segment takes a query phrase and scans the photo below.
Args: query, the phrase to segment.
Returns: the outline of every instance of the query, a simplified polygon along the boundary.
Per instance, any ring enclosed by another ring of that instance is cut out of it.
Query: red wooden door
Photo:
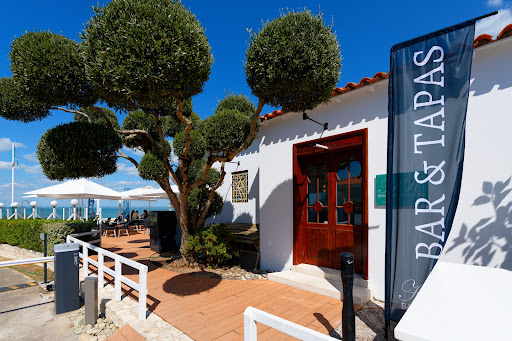
[[[354,254],[355,273],[363,273],[363,217],[366,209],[363,198],[363,191],[366,181],[363,170],[363,159],[362,150],[359,148],[347,151],[339,151],[314,155],[299,156],[299,162],[302,178],[299,187],[300,196],[304,198],[301,209],[302,222],[302,244],[303,255],[302,259],[304,263],[339,269],[340,265],[339,254],[346,251]]]

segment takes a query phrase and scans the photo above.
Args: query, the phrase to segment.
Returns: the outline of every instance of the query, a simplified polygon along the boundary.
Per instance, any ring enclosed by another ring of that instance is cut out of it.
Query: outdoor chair
[[[117,236],[121,236],[121,230],[125,230],[126,231],[126,235],[128,236],[130,235],[129,232],[129,228],[130,222],[125,222],[125,223],[117,227],[118,232],[119,230],[119,235]]]
[[[108,236],[108,232],[111,231],[113,231],[114,235],[114,237],[117,237],[117,233],[116,226],[112,226],[105,224],[107,223],[101,222],[100,225],[100,229],[103,235],[104,236]]]
[[[145,232],[148,236],[150,234],[150,230],[152,226],[150,218],[148,217],[149,218],[145,218],[143,222],[144,230],[145,228]]]

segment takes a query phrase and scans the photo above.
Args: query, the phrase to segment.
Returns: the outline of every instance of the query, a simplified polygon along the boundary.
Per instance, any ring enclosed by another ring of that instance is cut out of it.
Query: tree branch
[[[127,155],[123,152],[120,150],[118,150],[119,155],[116,156],[124,158],[131,162],[136,166],[134,167],[138,167],[138,162],[137,164],[136,160],[131,157]]]
[[[87,114],[80,111],[73,110],[61,107],[54,107],[50,109],[59,110],[61,110],[69,113],[73,113],[78,114],[87,118],[88,122],[90,123],[92,122],[90,117]]]
[[[183,101],[179,100],[180,99],[175,98],[178,104],[177,116],[182,122],[186,124],[185,135],[185,146],[182,157],[180,158],[182,165],[181,170],[183,173],[182,186],[180,189],[181,192],[183,189],[183,184],[188,184],[189,170],[190,161],[188,159],[188,154],[190,149],[191,143],[190,133],[192,129],[192,122],[187,118],[183,116]]]
[[[225,169],[225,162],[222,162],[221,167],[221,172],[220,177],[215,187],[211,189],[204,207],[199,218],[197,222],[197,226],[201,226],[204,222],[206,218],[206,215],[212,203],[216,191],[221,185],[223,181],[226,174]]]

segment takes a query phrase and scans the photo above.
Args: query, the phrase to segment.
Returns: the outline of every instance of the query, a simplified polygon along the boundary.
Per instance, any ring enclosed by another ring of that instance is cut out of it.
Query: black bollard
[[[354,273],[353,254],[346,252],[340,253],[341,267],[341,275],[343,286],[343,298],[342,321],[342,341],[355,341],[355,314],[353,300],[353,289]]]
[[[43,256],[46,257],[47,257],[47,234],[45,233],[40,233],[40,239],[42,240],[43,244]],[[43,283],[45,284],[48,282],[47,279],[47,264],[46,261],[43,265],[44,275],[44,279]]]

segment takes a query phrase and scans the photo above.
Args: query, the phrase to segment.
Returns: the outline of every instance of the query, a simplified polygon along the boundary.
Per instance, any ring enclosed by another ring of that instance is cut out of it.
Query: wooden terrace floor
[[[102,237],[102,247],[116,253],[148,265],[148,308],[165,320],[195,340],[243,340],[243,313],[247,306],[251,306],[323,333],[327,334],[341,323],[342,302],[337,300],[262,279],[258,280],[223,280],[212,278],[206,278],[172,272],[155,267],[147,258],[155,253],[149,249],[149,236],[132,231],[130,236]],[[259,323],[258,328],[258,340],[290,340],[295,339]],[[138,282],[137,275],[127,275],[133,280]],[[136,296],[137,292],[127,291],[128,295]],[[127,273],[123,268],[123,274]]]

